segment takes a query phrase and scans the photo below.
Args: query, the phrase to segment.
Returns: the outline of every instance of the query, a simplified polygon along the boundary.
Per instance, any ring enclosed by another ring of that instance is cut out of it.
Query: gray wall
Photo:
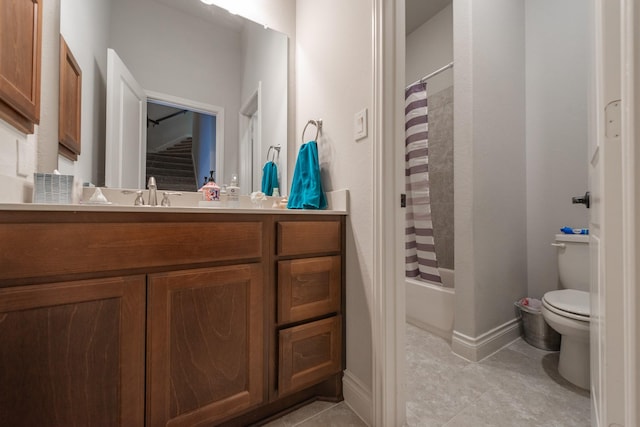
[[[454,331],[473,338],[515,319],[513,303],[527,292],[527,273],[526,242],[523,234],[526,229],[525,90],[525,67],[524,0],[498,0],[482,3],[472,0],[457,0],[454,4],[455,108],[455,199],[456,211],[455,224],[456,294]]]
[[[454,129],[453,114],[453,87],[451,86],[432,95],[428,95],[429,145],[429,170],[431,205],[436,255],[439,267],[454,269],[454,152],[453,133]],[[426,87],[429,91],[429,82]]]
[[[528,265],[528,296],[539,298],[546,292],[557,288],[557,266],[556,249],[549,245],[562,226],[588,227],[588,211],[583,205],[571,205],[571,196],[583,194],[587,190],[588,172],[587,106],[588,68],[588,3],[581,0],[567,0],[559,2],[552,0],[526,0],[526,96],[527,120],[526,125],[527,147],[527,226],[526,230]]]

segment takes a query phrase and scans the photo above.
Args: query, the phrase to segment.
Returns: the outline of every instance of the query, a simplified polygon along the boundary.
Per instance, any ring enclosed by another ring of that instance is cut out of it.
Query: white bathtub
[[[454,301],[455,297],[454,282],[454,270],[440,268],[439,269],[444,286],[414,279],[405,278],[406,288],[406,320],[410,323],[444,338],[451,342],[453,328],[454,314]]]

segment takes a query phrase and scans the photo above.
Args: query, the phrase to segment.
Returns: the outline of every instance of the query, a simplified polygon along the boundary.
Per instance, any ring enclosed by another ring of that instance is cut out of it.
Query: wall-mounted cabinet
[[[132,212],[58,212],[0,211],[0,425],[65,425],[87,425],[98,419],[111,426],[239,426],[253,424],[314,398],[341,400],[344,363],[344,217],[331,215],[298,215]],[[319,228],[338,231],[332,238],[308,243]],[[287,242],[287,255],[276,255],[281,238]]]
[[[82,71],[69,47],[61,34],[60,39],[60,61],[59,96],[59,153],[71,160],[77,160],[77,156],[81,153],[81,109],[82,87]]]
[[[35,124],[39,124],[40,114],[40,86],[42,23],[42,0],[0,0],[0,67],[0,117],[21,131],[27,133],[33,133]]]

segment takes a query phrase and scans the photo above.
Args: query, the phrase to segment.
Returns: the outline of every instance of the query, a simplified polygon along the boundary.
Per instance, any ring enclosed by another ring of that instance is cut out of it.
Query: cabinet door
[[[143,275],[123,278],[101,279],[0,289],[0,426],[141,426],[144,422],[144,369],[145,279]]]
[[[318,383],[341,370],[341,315],[281,330],[279,334],[279,394],[283,395]]]
[[[20,1],[0,0],[0,61],[0,116],[22,131],[29,133],[33,133],[33,124],[39,123],[40,107],[40,79],[41,45],[42,0],[26,0]]]
[[[190,426],[213,423],[239,413],[264,401],[265,368],[264,327],[263,264],[244,265],[173,272],[149,275],[148,301],[147,408],[148,426]]]

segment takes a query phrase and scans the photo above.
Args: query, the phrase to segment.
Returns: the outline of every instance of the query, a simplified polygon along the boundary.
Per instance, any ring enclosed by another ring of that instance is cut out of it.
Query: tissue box
[[[34,173],[33,203],[69,204],[73,202],[73,191],[74,175],[62,175],[43,173]]]

